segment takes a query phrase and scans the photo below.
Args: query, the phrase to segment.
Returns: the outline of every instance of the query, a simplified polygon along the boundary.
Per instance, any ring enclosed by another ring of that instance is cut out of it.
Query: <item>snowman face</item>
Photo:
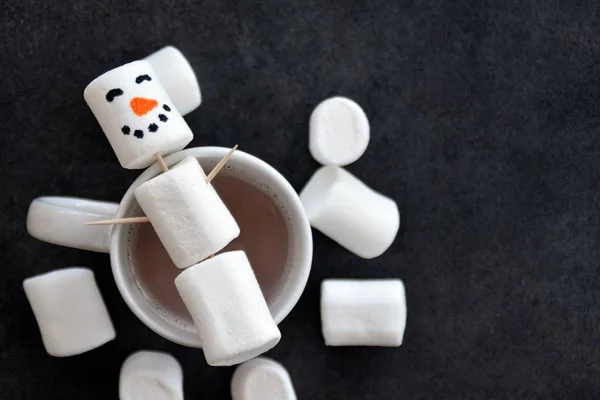
[[[136,61],[107,72],[90,83],[84,91],[84,97],[110,142],[122,165],[127,168],[144,168],[154,161],[153,155],[158,152],[165,154],[180,150],[193,138],[191,131],[169,98],[148,61]]]
[[[109,90],[106,94],[105,98],[108,103],[125,102],[127,103],[132,113],[139,118],[140,124],[132,127],[125,123],[121,128],[121,132],[125,135],[133,134],[134,138],[143,139],[146,134],[155,133],[159,130],[160,124],[166,123],[169,119],[167,114],[173,110],[166,102],[161,104],[159,101],[159,93],[152,84],[153,78],[147,74],[143,74],[131,79],[135,82],[135,85],[124,85],[128,91],[133,93],[128,95],[121,87],[116,87]],[[120,103],[117,107],[124,107]]]

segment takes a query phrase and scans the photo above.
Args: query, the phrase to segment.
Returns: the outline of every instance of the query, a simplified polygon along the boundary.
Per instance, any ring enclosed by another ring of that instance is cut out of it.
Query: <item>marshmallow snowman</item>
[[[166,155],[184,148],[193,138],[192,132],[161,84],[156,73],[148,61],[139,60],[108,71],[95,79],[84,89],[84,98],[107,137],[121,165],[128,169],[143,169],[154,163],[156,152]]]

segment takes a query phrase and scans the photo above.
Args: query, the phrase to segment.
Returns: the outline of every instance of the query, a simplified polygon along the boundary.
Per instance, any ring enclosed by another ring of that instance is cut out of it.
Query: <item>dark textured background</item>
[[[600,126],[600,12],[597,1],[394,0],[385,2],[319,1],[196,2],[150,1],[65,2],[4,0],[0,22],[0,170],[0,399],[116,399],[120,364],[133,351],[146,348],[170,351],[183,362],[187,399],[228,399],[232,368],[208,368],[200,352],[166,342],[141,324],[121,300],[111,275],[108,256],[49,245],[29,238],[24,228],[28,203],[38,195],[63,194],[117,201],[139,172],[122,169],[81,95],[86,84],[105,70],[144,56],[168,43],[179,47],[197,70],[205,102],[186,119],[196,135],[192,145],[234,145],[271,163],[299,190],[317,167],[307,150],[307,123],[312,107],[328,96],[340,94],[356,99],[370,117],[372,133],[369,149],[349,170],[399,203],[404,222],[396,242],[381,258],[363,261],[316,232],[313,271],[302,299],[282,325],[283,341],[268,354],[288,366],[300,399],[591,399],[600,396],[599,212]],[[117,329],[117,340],[84,355],[61,359],[47,356],[20,282],[30,275],[69,265],[85,265],[93,268]],[[408,321],[404,345],[399,348],[325,348],[320,332],[319,284],[324,277],[401,277],[407,287]]]

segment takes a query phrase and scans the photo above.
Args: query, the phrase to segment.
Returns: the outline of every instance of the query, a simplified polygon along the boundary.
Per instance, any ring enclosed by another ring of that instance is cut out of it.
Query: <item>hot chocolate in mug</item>
[[[145,293],[136,276],[134,258],[132,254],[132,241],[140,225],[129,224],[102,226],[89,226],[84,223],[105,219],[122,218],[143,215],[133,194],[134,189],[162,172],[158,165],[153,165],[143,172],[131,185],[119,204],[71,197],[39,197],[31,203],[27,218],[27,230],[33,237],[51,243],[81,249],[109,253],[114,279],[124,300],[137,317],[153,331],[167,339],[185,346],[202,347],[193,323],[185,323],[162,310]],[[244,181],[268,196],[277,205],[287,226],[287,262],[272,294],[267,300],[273,318],[278,324],[284,319],[297,303],[306,285],[312,262],[312,236],[310,226],[298,196],[286,179],[271,166],[259,159],[241,151],[236,151],[218,176],[230,176]],[[189,156],[195,157],[206,171],[210,171],[231,149],[217,147],[197,147],[172,154],[163,160],[170,167]]]

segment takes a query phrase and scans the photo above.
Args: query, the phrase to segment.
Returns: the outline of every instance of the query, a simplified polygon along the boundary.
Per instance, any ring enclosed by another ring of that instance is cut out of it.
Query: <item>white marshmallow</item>
[[[53,271],[26,279],[23,283],[23,287],[39,327],[44,345],[48,354],[58,357],[64,357],[79,354],[93,349],[102,345],[115,338],[116,334],[106,307],[96,284],[93,272],[87,268],[73,267]]]
[[[201,103],[201,92],[196,75],[190,64],[183,54],[176,48],[172,46],[167,46],[144,58],[150,63],[157,74],[159,79],[173,103],[182,116],[184,116],[197,108]]]
[[[218,366],[228,366],[243,362],[262,354],[276,345],[282,336],[271,315],[249,262],[243,250],[223,253],[185,270],[175,280],[176,287],[194,322],[201,341],[205,357],[209,365]]]
[[[398,231],[400,223],[399,211],[395,201],[371,189],[357,178],[343,169],[335,166],[329,166],[318,169],[305,186],[299,195],[311,225],[350,251],[361,257],[368,259],[381,255],[392,243]]]
[[[322,165],[331,165],[344,166],[357,160],[366,150],[370,137],[370,129],[367,117],[361,107],[352,100],[342,97],[334,97],[321,102],[311,114],[309,126],[309,149],[314,159]]]
[[[84,98],[101,126],[123,168],[134,169],[146,168],[155,162],[154,154],[160,152],[164,155],[183,149],[193,138],[192,132],[165,91],[150,63],[146,61],[135,61],[107,72],[93,80],[84,90]]]
[[[183,374],[182,369],[179,363],[172,355],[163,352],[149,351],[138,351],[127,358],[121,368],[119,384],[119,400],[184,400],[183,387]]]
[[[290,375],[283,365],[268,358],[261,357],[248,361],[239,366],[234,373],[231,383],[231,394],[233,400],[295,400],[297,399]]]
[[[400,279],[358,280],[329,279],[322,282],[321,291],[321,313],[322,329],[326,346],[378,346],[395,347],[401,345],[406,324],[406,306],[404,285]]]
[[[141,207],[151,222],[157,234],[176,266],[180,268],[186,268],[218,252],[239,235],[240,230],[235,220],[212,186],[204,181],[206,176],[195,157],[187,157],[168,171],[159,175],[136,188],[134,194]]]

